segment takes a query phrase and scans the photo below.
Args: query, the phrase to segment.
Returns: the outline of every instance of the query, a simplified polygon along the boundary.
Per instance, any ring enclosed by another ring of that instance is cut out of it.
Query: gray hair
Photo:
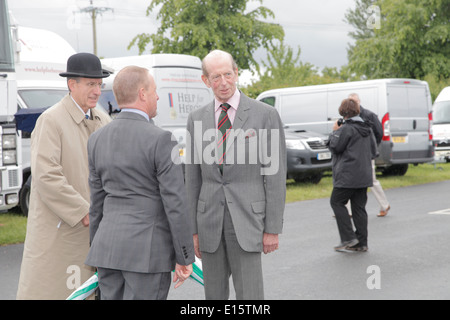
[[[234,59],[230,53],[221,50],[217,50],[217,49],[212,51],[207,55],[206,55],[202,61],[202,68],[203,76],[204,74],[207,78],[209,75],[209,73],[206,66],[206,60],[209,60],[210,58],[225,57],[226,57],[230,59],[233,70],[239,69]]]

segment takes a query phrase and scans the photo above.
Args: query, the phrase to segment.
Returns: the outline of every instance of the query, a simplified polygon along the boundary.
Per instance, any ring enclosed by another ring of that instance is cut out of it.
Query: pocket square
[[[246,139],[256,136],[256,131],[254,129],[246,131],[245,138]]]

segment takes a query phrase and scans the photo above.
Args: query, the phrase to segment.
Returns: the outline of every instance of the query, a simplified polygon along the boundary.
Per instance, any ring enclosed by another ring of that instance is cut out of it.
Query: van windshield
[[[111,115],[111,114],[120,112],[120,109],[115,99],[115,97],[112,90],[101,90],[101,95],[98,101],[98,104],[103,107],[108,114]]]
[[[36,109],[37,108],[45,108],[50,107],[60,101],[68,92],[68,90],[58,89],[59,90],[41,89],[34,89],[32,90],[19,90],[19,95],[25,103],[28,108]]]
[[[443,101],[436,103],[433,107],[433,123],[436,124],[446,124],[450,123],[450,101]]]

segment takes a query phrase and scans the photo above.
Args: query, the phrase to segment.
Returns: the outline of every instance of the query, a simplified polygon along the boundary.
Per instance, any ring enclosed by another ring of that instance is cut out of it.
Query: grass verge
[[[21,214],[20,210],[13,210],[12,212],[4,213],[0,213],[0,246],[3,245],[18,243],[22,243],[25,238],[26,230],[27,218]]]
[[[380,182],[384,190],[389,189],[429,183],[450,180],[450,163],[439,163],[435,165],[433,164],[410,165],[407,173],[403,176],[384,176],[380,174],[377,174],[377,178]],[[309,200],[330,197],[333,188],[331,172],[327,172],[322,179],[319,184],[313,184],[297,183],[293,180],[287,180],[287,192],[286,201],[287,203],[291,202]]]

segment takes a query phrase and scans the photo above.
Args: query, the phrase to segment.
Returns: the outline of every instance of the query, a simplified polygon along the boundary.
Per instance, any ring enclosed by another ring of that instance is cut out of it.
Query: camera
[[[338,126],[340,126],[344,123],[344,119],[342,118],[338,119],[337,122]]]

